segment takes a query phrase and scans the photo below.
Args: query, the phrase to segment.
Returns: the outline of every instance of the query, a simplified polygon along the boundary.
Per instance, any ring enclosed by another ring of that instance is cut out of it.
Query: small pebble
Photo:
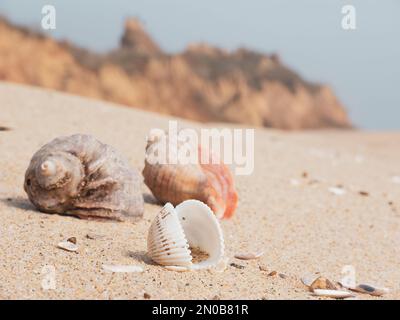
[[[267,267],[264,265],[259,265],[260,272],[261,271],[266,271],[264,272],[268,271]]]
[[[71,237],[67,239],[67,241],[73,243],[73,244],[77,244],[77,240],[76,237]]]
[[[144,299],[150,299],[151,297],[151,295],[145,292],[143,295]]]
[[[238,269],[243,269],[246,268],[242,265],[236,264],[237,263],[232,263],[229,265]]]
[[[273,271],[269,273],[268,276],[275,276],[277,273],[277,271]]]

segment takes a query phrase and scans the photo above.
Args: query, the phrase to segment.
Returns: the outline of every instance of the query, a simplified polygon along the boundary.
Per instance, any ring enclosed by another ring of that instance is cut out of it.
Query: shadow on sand
[[[129,257],[134,259],[139,262],[143,262],[149,265],[158,265],[148,257],[146,252],[144,251],[127,251],[126,254]]]
[[[0,199],[0,201],[4,203],[6,206],[10,207],[24,210],[29,211],[33,211],[39,213],[33,205],[28,199],[20,197],[14,197],[16,198],[10,197],[6,197],[8,198],[4,198]]]
[[[160,205],[160,203],[152,194],[148,193],[144,193],[143,196],[144,202],[148,204]]]

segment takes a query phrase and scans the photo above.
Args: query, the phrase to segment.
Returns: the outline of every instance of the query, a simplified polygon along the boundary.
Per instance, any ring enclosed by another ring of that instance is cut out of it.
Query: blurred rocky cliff
[[[245,49],[240,49],[230,52],[203,44],[191,45],[184,52],[172,55],[163,52],[145,31],[137,20],[129,19],[126,24],[119,48],[102,55],[79,48],[70,43],[56,41],[48,37],[25,28],[15,26],[0,18],[0,80],[16,82],[49,88],[89,97],[106,100],[143,109],[205,122],[229,122],[260,126],[288,129],[321,128],[349,128],[350,124],[345,110],[328,86],[308,82],[284,65],[276,55],[265,55]]]

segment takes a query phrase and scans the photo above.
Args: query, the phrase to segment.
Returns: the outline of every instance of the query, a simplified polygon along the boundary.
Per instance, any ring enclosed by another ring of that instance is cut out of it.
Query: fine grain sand
[[[41,146],[57,136],[78,133],[90,133],[102,141],[112,145],[128,158],[131,164],[141,170],[143,166],[146,134],[151,127],[167,128],[169,118],[158,115],[96,101],[43,90],[2,83],[0,87],[0,126],[9,127],[10,131],[0,131],[0,299],[26,298],[97,299],[143,299],[145,293],[156,299],[270,299],[314,299],[300,281],[301,276],[318,272],[332,280],[341,280],[343,266],[351,265],[355,268],[358,281],[391,288],[391,292],[382,298],[360,295],[362,299],[400,298],[400,185],[393,177],[400,176],[400,133],[375,133],[355,131],[331,131],[285,132],[274,130],[257,129],[255,136],[255,172],[250,176],[236,176],[236,182],[240,200],[236,215],[230,220],[222,222],[229,264],[223,273],[204,271],[184,273],[169,271],[151,263],[146,256],[146,239],[148,227],[160,208],[147,188],[142,186],[146,203],[144,219],[134,224],[128,223],[86,221],[71,217],[39,213],[29,202],[22,186],[25,170],[33,153]],[[110,273],[102,269],[103,264],[138,265],[144,267],[144,273]],[[56,248],[58,242],[69,237],[75,237],[80,248],[77,254]],[[264,250],[265,254],[258,260],[241,261],[232,257],[236,252]],[[44,290],[49,272],[55,270],[55,289]],[[342,195],[335,195],[327,189],[340,185],[347,191]],[[182,121],[181,126],[197,127],[197,124]],[[88,239],[87,233],[99,234],[100,238]],[[229,265],[233,262],[245,267],[241,269]],[[267,276],[271,271],[278,271],[275,276]],[[268,271],[260,271],[260,264]],[[369,193],[361,196],[360,191]]]

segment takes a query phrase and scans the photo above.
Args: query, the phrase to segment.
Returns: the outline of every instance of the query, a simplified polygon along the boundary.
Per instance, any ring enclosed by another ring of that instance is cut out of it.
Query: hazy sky
[[[229,49],[244,46],[267,53],[277,52],[283,61],[307,79],[313,81],[320,81],[330,84],[341,101],[347,108],[354,124],[363,128],[376,129],[400,129],[400,0],[360,0],[356,1],[328,0],[218,0],[189,1],[185,0],[111,0],[107,1],[89,0],[0,0],[0,13],[16,22],[40,29],[41,9],[44,4],[54,4],[57,11],[57,29],[48,33],[59,39],[66,38],[84,47],[104,52],[116,46],[123,29],[123,20],[129,16],[139,17],[147,29],[165,51],[174,52],[182,50],[190,43],[203,41]],[[341,7],[346,4],[352,4],[356,7],[357,29],[349,31],[341,28]]]

